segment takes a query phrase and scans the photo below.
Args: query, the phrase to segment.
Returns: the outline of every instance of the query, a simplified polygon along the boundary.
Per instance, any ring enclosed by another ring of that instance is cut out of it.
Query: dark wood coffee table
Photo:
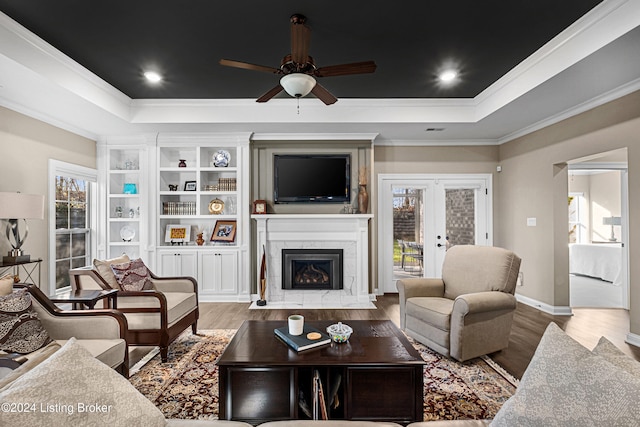
[[[334,385],[338,384],[337,393],[339,404],[337,408],[329,408],[329,419],[367,420],[405,422],[421,421],[423,417],[423,360],[404,335],[391,321],[376,321],[352,320],[345,322],[355,330],[347,343],[330,345],[297,353],[274,336],[274,329],[286,325],[286,321],[249,321],[244,322],[217,362],[219,369],[219,419],[240,420],[255,424],[270,420],[307,419],[299,404],[301,398],[311,405],[313,372],[318,370],[327,397]],[[316,321],[307,323],[323,331],[334,321]]]

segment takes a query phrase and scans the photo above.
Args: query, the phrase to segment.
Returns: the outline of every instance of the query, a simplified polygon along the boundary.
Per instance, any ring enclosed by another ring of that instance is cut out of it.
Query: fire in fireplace
[[[343,288],[343,269],[342,265],[343,249],[282,249],[283,282],[282,289],[301,289],[308,290],[312,289],[316,290],[321,289],[338,290]]]

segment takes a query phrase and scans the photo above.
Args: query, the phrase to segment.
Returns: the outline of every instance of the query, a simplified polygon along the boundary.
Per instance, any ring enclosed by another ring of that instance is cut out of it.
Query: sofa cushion
[[[624,353],[620,350],[612,343],[604,337],[601,337],[598,343],[592,352],[604,358],[611,363],[621,369],[633,375],[638,378],[640,378],[640,363]]]
[[[571,426],[637,426],[640,419],[640,408],[637,404],[637,397],[640,392],[640,380],[585,348],[567,335],[555,323],[550,323],[545,332],[516,392],[499,410],[492,423],[491,427],[534,426]]]
[[[30,295],[26,289],[20,289],[10,294],[0,297],[0,350],[25,354],[35,351],[51,342],[52,340],[40,321],[37,314],[33,308]]]
[[[0,296],[5,296],[10,294],[13,292],[14,276],[10,274],[8,274],[0,278]]]
[[[115,276],[111,268],[111,264],[119,264],[129,262],[130,258],[125,253],[119,257],[114,258],[105,260],[100,260],[94,259],[93,264],[96,269],[100,275],[107,283],[111,288],[116,289],[120,288]]]
[[[149,290],[153,289],[153,285],[149,271],[142,259],[138,258],[127,262],[116,264],[111,264],[111,269],[117,281],[119,288],[126,291],[134,291]]]
[[[127,427],[132,426],[165,426],[166,422],[161,412],[123,377],[96,359],[72,337],[63,347],[42,363],[16,380],[0,394],[0,401],[9,405],[13,403],[35,408],[34,412],[6,412],[2,414],[3,422],[14,427],[49,427],[77,425],[103,425]]]
[[[444,331],[450,331],[451,315],[453,309],[454,301],[446,298],[428,297],[415,297],[407,299],[406,306],[406,315],[420,320],[426,323],[434,326]]]

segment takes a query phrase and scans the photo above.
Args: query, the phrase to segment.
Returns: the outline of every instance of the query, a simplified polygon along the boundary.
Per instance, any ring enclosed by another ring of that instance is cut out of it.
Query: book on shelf
[[[324,393],[324,389],[321,381],[319,371],[314,369],[313,386],[313,420],[329,420],[327,406]]]
[[[275,335],[292,348],[297,351],[302,351],[331,343],[331,338],[325,333],[311,326],[305,324],[302,334],[298,336],[292,335],[288,333],[288,326],[284,326],[279,328],[274,329]],[[316,333],[320,335],[320,338],[316,339],[310,339],[306,337],[311,333]]]

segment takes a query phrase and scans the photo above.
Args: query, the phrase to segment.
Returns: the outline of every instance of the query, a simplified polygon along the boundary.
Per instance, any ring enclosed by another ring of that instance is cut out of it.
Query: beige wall
[[[55,159],[92,168],[96,168],[96,146],[95,142],[7,109],[0,107],[0,144],[2,156],[0,172],[0,191],[7,192],[19,191],[24,193],[45,194],[45,220],[29,220],[29,233],[23,249],[34,258],[42,258],[41,284],[44,289],[48,282],[48,214],[48,160]],[[4,255],[12,248],[4,236],[4,223],[0,235],[0,253]]]
[[[640,192],[640,91],[500,146],[500,162],[503,170],[496,182],[501,196],[498,202],[499,219],[495,223],[497,239],[495,244],[512,249],[523,258],[521,270],[524,274],[524,286],[517,289],[518,293],[556,307],[569,305],[567,229],[567,207],[568,175],[566,163],[576,159],[626,147],[628,151],[629,209],[629,257],[636,260],[640,251]],[[631,333],[640,334],[640,267],[638,263],[630,262],[630,287]],[[526,220],[531,217],[537,218],[537,227],[527,227]]]
[[[393,146],[375,146],[374,151],[374,165],[373,194],[378,195],[377,183],[379,174],[493,174],[493,179],[496,179],[496,166],[498,162],[498,146],[455,146],[445,147]],[[371,228],[374,232],[372,250],[372,259],[378,259],[377,252],[377,240],[375,233],[379,216],[377,212],[377,202],[374,198],[371,204],[374,216],[371,223]],[[376,271],[371,274],[375,279],[374,288],[384,289],[383,285],[378,285]],[[496,204],[497,194],[494,186],[494,215]]]

